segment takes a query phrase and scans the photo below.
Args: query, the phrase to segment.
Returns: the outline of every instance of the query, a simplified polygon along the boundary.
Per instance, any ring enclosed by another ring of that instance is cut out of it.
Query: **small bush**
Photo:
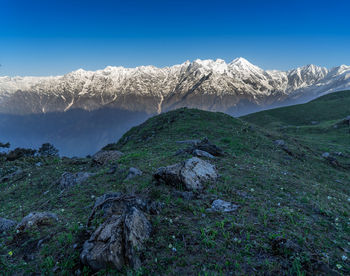
[[[48,143],[45,143],[39,148],[38,153],[41,156],[49,157],[47,156],[58,156],[58,152],[59,152],[57,148],[55,148],[52,144]]]

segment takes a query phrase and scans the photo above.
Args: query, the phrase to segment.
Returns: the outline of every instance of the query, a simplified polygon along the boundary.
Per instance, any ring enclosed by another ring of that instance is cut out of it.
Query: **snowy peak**
[[[240,57],[227,64],[223,59],[212,59],[188,61],[174,66],[159,68],[151,65],[132,68],[109,66],[97,71],[90,71],[79,69],[61,76],[49,77],[0,77],[0,113],[36,113],[56,111],[64,111],[75,108],[93,110],[106,106],[135,111],[145,111],[149,113],[158,113],[162,111],[184,106],[199,108],[209,110],[229,112],[237,110],[239,106],[252,105],[260,108],[298,98],[306,100],[331,92],[350,89],[350,66],[343,65],[330,69],[313,65],[308,65],[287,71],[270,70],[266,71]]]

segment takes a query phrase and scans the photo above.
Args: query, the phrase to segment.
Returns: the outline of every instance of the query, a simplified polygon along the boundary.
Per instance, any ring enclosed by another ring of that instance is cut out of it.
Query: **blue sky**
[[[276,69],[285,70],[311,63],[328,67],[344,64],[350,65],[350,0],[317,1],[298,0],[290,1],[258,1],[254,0],[234,1],[215,0],[211,1],[202,1],[178,0],[174,1],[104,0],[93,1],[63,0],[0,0],[0,75],[50,75],[63,74],[79,68],[90,70],[100,69],[110,65],[131,67],[150,64],[158,66],[166,66],[181,63],[187,60],[221,58],[228,61],[240,56],[265,69]]]

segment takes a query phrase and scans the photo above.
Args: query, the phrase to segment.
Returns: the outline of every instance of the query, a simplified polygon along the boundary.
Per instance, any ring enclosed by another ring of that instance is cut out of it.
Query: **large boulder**
[[[0,218],[0,233],[5,232],[6,232],[10,231],[16,227],[17,223],[15,221],[8,219],[4,218]]]
[[[17,225],[16,229],[19,231],[24,231],[33,227],[36,227],[46,225],[50,225],[58,221],[58,217],[56,214],[49,212],[32,212],[23,218],[21,222]]]
[[[85,181],[90,177],[96,174],[87,172],[82,172],[72,173],[66,172],[62,174],[60,179],[58,180],[59,186],[61,190],[72,187],[72,186],[83,183]]]
[[[103,269],[111,265],[118,269],[121,269],[125,263],[124,255],[123,232],[123,216],[110,216],[104,223],[100,225],[97,229],[92,235],[89,240],[84,243],[82,252],[80,256],[81,260],[84,264],[88,265],[95,271]]]
[[[202,190],[205,183],[211,181],[215,181],[218,177],[218,175],[215,166],[208,162],[200,159],[196,157],[193,157],[182,163],[175,164],[170,166],[160,168],[155,172],[154,177],[158,182],[163,182],[169,185],[177,187],[181,186],[188,190],[194,190],[192,191]]]
[[[150,236],[152,230],[152,226],[142,211],[141,211],[135,207],[132,207],[121,215],[112,215],[101,225],[97,229],[92,235],[89,240],[85,242],[80,257],[83,263],[90,266],[95,271],[97,271],[112,266],[120,271],[123,267],[123,266],[128,265],[135,269],[139,268],[141,264],[140,259],[138,255],[138,251],[144,249],[144,243]]]
[[[115,161],[119,159],[123,154],[122,152],[115,150],[101,150],[92,156],[92,158],[93,162],[99,165],[105,165]]]

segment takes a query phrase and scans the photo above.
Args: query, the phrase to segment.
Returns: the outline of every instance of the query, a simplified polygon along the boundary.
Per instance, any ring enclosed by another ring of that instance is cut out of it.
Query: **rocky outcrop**
[[[123,154],[122,152],[115,150],[105,150],[107,151],[101,150],[92,156],[92,159],[95,164],[102,165],[106,165],[110,163],[118,160]]]
[[[109,215],[105,222],[98,227],[95,232],[91,235],[90,239],[85,242],[80,257],[83,263],[90,266],[95,271],[97,271],[111,266],[119,270],[127,265],[137,270],[141,265],[141,261],[139,255],[139,251],[144,249],[145,242],[149,239],[152,231],[152,226],[144,213],[138,207],[147,209],[145,201],[139,198],[132,196],[127,196],[117,193],[109,193],[97,199],[93,211],[100,206],[102,207],[108,203],[107,214]],[[112,203],[116,203],[115,209]]]
[[[218,177],[218,175],[215,166],[208,162],[200,159],[196,157],[193,157],[184,162],[165,167],[162,167],[157,170],[153,176],[157,182],[163,182],[169,185],[176,187],[182,186],[184,188],[188,190],[196,191],[204,189],[204,183],[211,181],[215,181]]]
[[[80,184],[87,180],[90,177],[96,174],[93,173],[85,172],[72,173],[66,172],[64,173],[63,173],[61,177],[58,181],[59,187],[61,190],[69,188],[78,184]]]
[[[37,227],[45,225],[49,225],[54,223],[58,221],[58,217],[56,214],[49,212],[32,212],[23,218],[21,222],[17,225],[16,229],[19,231],[24,231],[33,227]]]

